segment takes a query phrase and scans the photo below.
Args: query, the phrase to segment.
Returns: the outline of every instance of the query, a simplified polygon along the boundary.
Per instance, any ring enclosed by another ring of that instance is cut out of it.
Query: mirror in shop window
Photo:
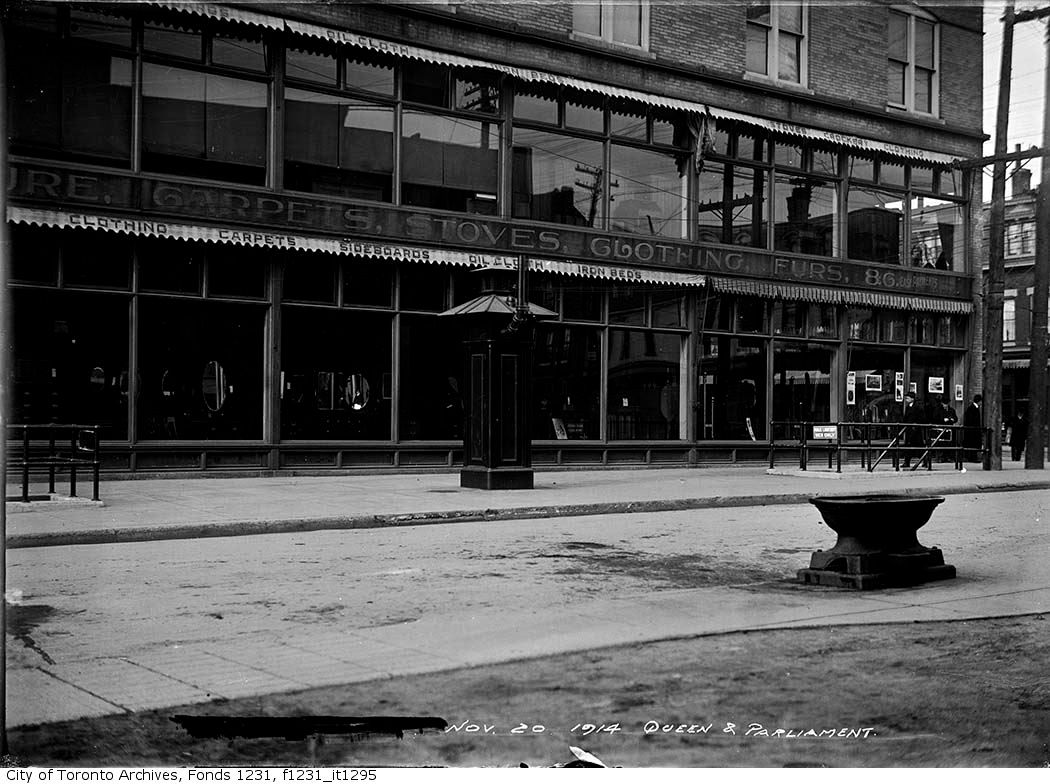
[[[344,392],[344,399],[348,407],[353,410],[363,410],[367,405],[370,398],[370,386],[366,378],[361,374],[349,374],[347,377]]]
[[[202,392],[205,404],[208,410],[212,412],[219,412],[226,402],[229,389],[223,367],[217,360],[207,362],[202,375]]]

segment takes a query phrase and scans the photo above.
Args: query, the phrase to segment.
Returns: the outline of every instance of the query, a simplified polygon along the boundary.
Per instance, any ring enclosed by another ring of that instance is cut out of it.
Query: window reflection
[[[11,150],[17,153],[63,157],[110,165],[126,166],[130,162],[133,64],[131,60],[93,49],[78,48],[75,56],[62,57],[60,39],[56,36],[13,25],[7,30]]]
[[[848,313],[848,339],[852,341],[876,341],[876,322],[874,310],[863,308],[849,308]]]
[[[697,385],[696,439],[701,440],[756,440],[766,438],[765,393],[767,373],[766,364],[766,349],[764,341],[723,336],[704,336],[701,341]]]
[[[513,217],[600,228],[603,222],[602,212],[604,177],[602,143],[549,132],[520,129],[515,129],[514,136],[512,185],[513,193]]]
[[[125,382],[129,359],[129,298],[121,295],[58,292],[14,288],[10,294],[10,384],[13,422],[38,424],[47,422],[100,424],[103,439],[127,438],[128,390]]]
[[[196,61],[201,61],[203,54],[203,36],[199,31],[186,27],[165,24],[148,22],[144,24],[143,49],[148,52],[153,52]]]
[[[285,159],[285,185],[291,189],[385,202],[392,201],[394,116],[393,109],[351,99],[293,89],[286,92]]]
[[[944,270],[960,269],[964,255],[965,239],[963,205],[927,197],[920,196],[913,199],[911,209],[910,263],[914,266]]]
[[[464,361],[461,326],[451,319],[428,316],[402,317],[400,332],[401,347],[400,356],[401,388],[410,392],[401,394],[398,413],[400,438],[404,440],[421,440],[434,439],[462,441],[465,403],[461,393]]]
[[[830,395],[830,374],[833,351],[826,346],[816,343],[776,342],[774,348],[773,409],[772,420],[791,422],[831,422]]]
[[[846,404],[846,417],[848,421],[867,422],[900,422],[902,402],[896,399],[896,374],[904,371],[904,351],[860,347],[852,350],[848,357],[848,370],[855,373],[856,382],[853,405]]]
[[[837,217],[837,186],[816,179],[777,174],[775,182],[775,249],[790,252],[826,256],[837,254],[836,241]]]
[[[281,395],[282,438],[387,440],[390,436],[390,400],[382,394],[385,379],[390,378],[392,357],[391,340],[392,318],[384,314],[324,310],[287,306],[282,311],[282,329],[283,385]]]
[[[496,124],[405,111],[402,116],[402,172],[403,204],[472,213],[495,214],[497,210],[499,130]]]
[[[132,45],[132,23],[130,19],[110,14],[71,9],[69,30],[71,37],[128,48]]]
[[[267,85],[218,75],[146,63],[143,67],[143,167],[149,170],[256,184],[262,184],[265,179],[267,108]]]
[[[674,334],[616,329],[609,329],[608,427],[608,439],[615,440],[679,439],[680,433],[682,396],[681,389],[682,337]]]
[[[338,77],[338,60],[335,55],[290,47],[285,50],[285,73],[287,79],[302,80],[332,86],[336,85]]]
[[[807,335],[807,322],[809,307],[806,303],[784,302],[778,301],[773,304],[773,334],[779,335],[803,337]]]
[[[615,286],[609,294],[609,319],[611,323],[628,324],[644,326],[646,321],[646,312],[647,296],[639,286]]]
[[[254,71],[262,73],[266,71],[266,53],[264,43],[261,36],[250,38],[243,35],[237,37],[233,37],[217,33],[212,38],[212,64]]]
[[[258,439],[262,437],[264,326],[265,308],[258,306],[144,297],[139,304],[139,356],[141,383],[138,412],[139,436],[146,439]],[[181,336],[177,342],[169,338],[174,334]]]
[[[635,148],[613,145],[610,180],[610,228],[614,230],[671,237],[687,237],[686,212],[685,208],[687,181],[679,171],[673,156]]]
[[[765,183],[767,176],[763,170],[738,165],[707,162],[699,178],[698,216],[700,241],[725,243],[755,247],[765,247],[767,243],[765,213]]]
[[[891,264],[901,264],[902,252],[904,217],[903,195],[851,184],[848,195],[848,223],[847,250],[849,258]]]
[[[362,56],[356,56],[344,59],[345,73],[345,84],[347,88],[363,90],[384,95],[394,95],[394,68],[390,63],[375,61]]]
[[[600,341],[598,329],[557,325],[543,325],[537,329],[534,353],[534,390],[533,439],[599,439],[601,374],[599,349]]]

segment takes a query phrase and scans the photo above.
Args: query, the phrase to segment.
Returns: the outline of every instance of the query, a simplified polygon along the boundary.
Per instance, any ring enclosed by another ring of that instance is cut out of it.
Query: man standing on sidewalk
[[[980,394],[975,394],[972,402],[966,409],[963,416],[963,445],[965,449],[965,459],[970,462],[979,462],[982,445],[982,416],[981,403],[983,399]]]
[[[1013,416],[1009,423],[1010,431],[1010,435],[1011,457],[1013,461],[1018,461],[1024,458],[1028,427],[1026,411],[1022,408]]]
[[[903,444],[906,449],[903,459],[903,468],[909,469],[915,447],[925,447],[925,442],[922,425],[926,420],[925,412],[917,405],[914,393],[908,392],[905,396],[901,422],[906,424],[903,430]]]

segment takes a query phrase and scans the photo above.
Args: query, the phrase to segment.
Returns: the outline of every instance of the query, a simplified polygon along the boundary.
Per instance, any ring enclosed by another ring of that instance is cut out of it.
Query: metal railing
[[[801,422],[771,421],[769,433],[769,468],[775,468],[777,452],[797,452],[800,470],[808,470],[811,457],[817,453],[827,454],[827,467],[841,473],[844,458],[848,461],[851,455],[857,455],[862,468],[871,472],[887,461],[895,471],[914,471],[922,467],[932,471],[934,460],[952,462],[956,470],[962,470],[964,462],[980,460],[987,447],[988,429],[943,424],[846,422]],[[970,443],[976,434],[977,445]]]
[[[100,465],[99,425],[83,425],[47,423],[8,425],[7,449],[9,453],[8,470],[18,469],[21,473],[22,486],[20,500],[29,503],[30,473],[48,470],[49,494],[55,494],[56,473],[61,469],[69,470],[70,497],[77,497],[77,469],[91,470],[93,481],[92,501],[99,501]],[[46,432],[46,439],[40,436]]]

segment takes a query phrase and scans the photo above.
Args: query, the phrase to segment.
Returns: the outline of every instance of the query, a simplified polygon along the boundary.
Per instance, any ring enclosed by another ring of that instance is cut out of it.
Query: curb
[[[7,549],[139,542],[337,530],[353,530],[434,524],[619,514],[654,513],[716,508],[802,504],[820,493],[800,493],[705,497],[685,499],[557,505],[435,512],[263,520],[230,521],[198,524],[177,524],[120,528],[90,529],[78,531],[11,535],[6,540]],[[912,488],[899,491],[897,495],[953,495],[1050,489],[1050,480],[982,485]],[[828,497],[856,493],[828,493]]]

